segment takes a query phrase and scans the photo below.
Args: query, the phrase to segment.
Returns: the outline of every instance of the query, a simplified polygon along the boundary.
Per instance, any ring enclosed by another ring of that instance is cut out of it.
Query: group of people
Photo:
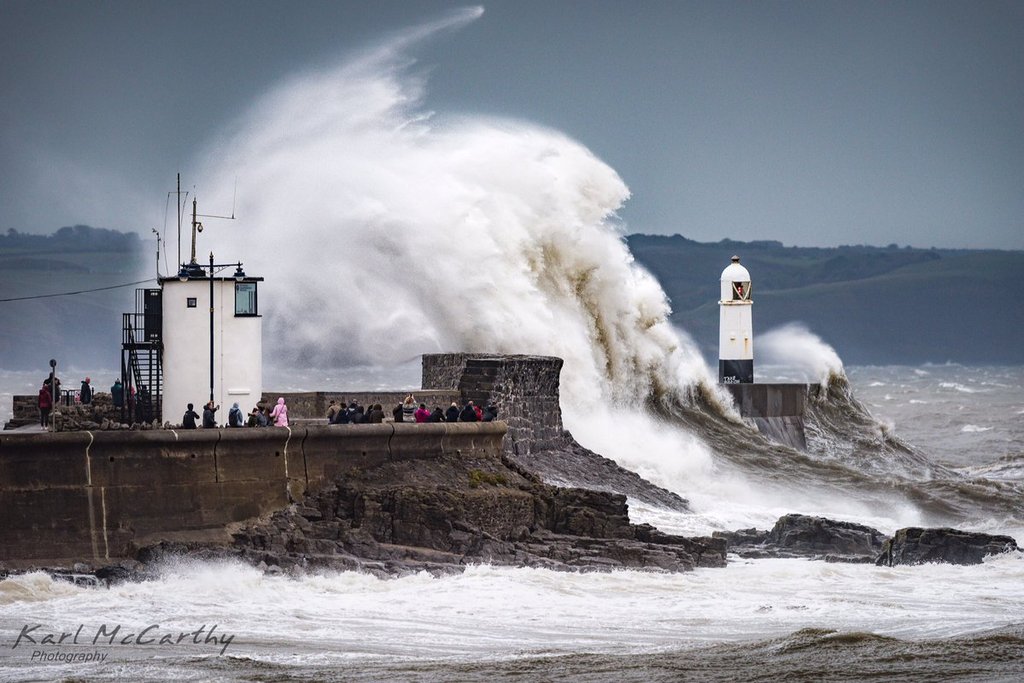
[[[346,406],[332,399],[329,404],[326,416],[328,424],[357,424],[361,423],[374,424],[383,423],[385,415],[381,404],[373,404],[367,409],[355,402],[351,402]]]
[[[427,408],[426,403],[418,402],[411,393],[392,410],[393,422],[424,423],[451,422],[485,422],[497,419],[498,408],[490,401],[483,409],[472,401],[466,401],[461,410],[456,402],[452,402],[450,407],[443,411],[440,406],[434,406],[432,410]],[[381,404],[373,404],[368,411],[354,401],[344,406],[344,399],[340,402],[331,399],[326,416],[327,424],[338,424],[383,423],[385,415]]]
[[[38,405],[40,416],[40,423],[42,427],[46,427],[50,415],[55,405],[61,401],[61,380],[54,376],[51,388],[51,377],[46,377],[38,394]],[[95,392],[91,384],[91,378],[87,376],[81,383],[78,399],[82,405],[91,405]],[[116,379],[111,388],[112,403],[115,408],[121,408],[124,404],[124,389],[120,379]],[[71,400],[70,395],[67,400]]]
[[[289,427],[286,401],[281,396],[273,408],[266,407],[262,402],[258,403],[246,417],[240,407],[238,401],[234,403],[228,413],[228,427],[263,427],[270,426]],[[206,403],[201,417],[194,409],[194,404],[189,403],[182,419],[182,429],[198,429],[197,420],[201,420],[202,428],[217,428],[216,412],[221,408],[211,400]]]

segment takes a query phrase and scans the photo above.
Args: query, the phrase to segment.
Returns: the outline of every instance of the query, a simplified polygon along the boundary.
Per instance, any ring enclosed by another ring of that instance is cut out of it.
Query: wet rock
[[[138,574],[123,566],[117,565],[102,567],[95,572],[95,576],[109,585],[132,580],[139,578]]]
[[[893,537],[887,540],[876,560],[878,566],[912,565],[934,562],[968,565],[980,564],[986,556],[1019,550],[1016,540],[1009,536],[968,532],[950,528],[922,528],[912,527],[898,530]]]
[[[419,571],[442,574],[461,571],[466,565],[479,563],[539,567],[570,571],[603,571],[629,567],[671,572],[726,565],[724,539],[691,539],[662,533],[649,525],[630,524],[625,496],[611,492],[549,486],[519,468],[491,458],[469,463],[462,458],[442,458],[428,462],[394,462],[372,471],[352,470],[326,490],[233,533],[233,550],[247,561],[272,566],[356,568],[394,576]]]
[[[713,537],[726,541],[729,551],[748,558],[780,558],[797,557],[813,559],[823,559],[834,562],[853,562],[860,563],[873,561],[881,550],[884,540],[883,534],[877,530],[863,525],[824,518],[797,514],[791,514],[781,517],[770,531],[747,529],[730,532],[716,532]]]

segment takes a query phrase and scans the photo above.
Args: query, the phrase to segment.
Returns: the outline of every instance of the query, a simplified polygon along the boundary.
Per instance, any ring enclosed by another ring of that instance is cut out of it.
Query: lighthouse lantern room
[[[753,382],[752,304],[750,275],[746,268],[739,264],[739,256],[732,256],[730,265],[723,270],[720,280],[721,290],[720,302],[719,382],[728,384]]]

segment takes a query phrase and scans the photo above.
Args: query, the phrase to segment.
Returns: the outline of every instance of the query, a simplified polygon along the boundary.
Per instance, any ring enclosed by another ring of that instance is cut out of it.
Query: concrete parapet
[[[9,432],[0,432],[0,490],[18,489],[22,490],[61,487],[80,487],[88,484],[87,450],[93,437],[89,432],[75,432],[48,434],[32,434]],[[45,450],[40,449],[39,436],[46,437]],[[62,467],[53,467],[55,461],[61,463]]]
[[[348,469],[355,467],[365,469],[380,466],[389,460],[394,430],[391,424],[376,424],[356,425],[346,424],[342,425],[312,425],[305,428],[305,438],[302,444],[303,491],[307,493],[317,491]],[[294,470],[292,476],[298,476]]]
[[[170,430],[120,432],[0,433],[0,509],[4,510],[4,524],[0,526],[0,563],[13,568],[111,562],[131,555],[133,546],[171,537],[178,540],[204,538],[203,533],[224,534],[225,525],[266,514],[319,489],[351,467],[376,467],[390,460],[436,457],[442,453],[497,456],[507,426],[501,422],[484,423],[306,426],[293,428]]]

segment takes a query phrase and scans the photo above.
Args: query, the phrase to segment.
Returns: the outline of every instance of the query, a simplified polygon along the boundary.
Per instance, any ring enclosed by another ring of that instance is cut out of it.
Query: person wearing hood
[[[114,407],[119,409],[124,406],[124,389],[120,379],[117,378],[111,388],[111,393],[113,405]]]
[[[228,414],[229,427],[241,427],[245,425],[245,419],[238,402],[234,402]]]
[[[90,383],[91,381],[90,377],[86,377],[81,383],[80,394],[80,401],[83,405],[87,405],[91,403],[93,395],[93,391]]]
[[[289,425],[286,403],[284,397],[279,397],[275,406],[270,416],[270,421],[274,426],[283,427],[288,427]]]
[[[445,421],[450,422],[457,422],[459,418],[460,411],[456,403],[452,402],[450,406],[445,413]]]
[[[459,422],[476,422],[480,420],[476,412],[475,407],[472,401],[468,401],[460,413],[459,418]]]

